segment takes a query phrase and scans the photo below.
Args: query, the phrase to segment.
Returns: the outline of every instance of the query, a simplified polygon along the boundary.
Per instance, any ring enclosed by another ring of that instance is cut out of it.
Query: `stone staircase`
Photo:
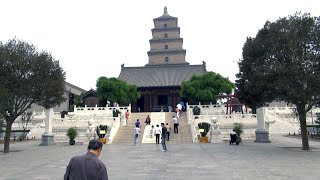
[[[142,142],[142,138],[144,133],[145,125],[145,120],[148,115],[151,115],[150,111],[149,113],[133,113],[130,115],[128,120],[126,126],[121,126],[115,137],[113,141],[113,143],[118,144],[129,144],[134,143],[134,129],[136,120],[139,119],[139,120],[141,124],[141,132],[139,138],[139,143]]]
[[[187,122],[187,119],[186,112],[184,112],[180,115],[179,122],[178,133],[174,133],[173,123],[170,127],[171,127],[170,140],[165,143],[171,144],[173,144],[182,143],[180,144],[187,143],[193,143],[192,140],[192,136],[190,126]],[[171,122],[175,113],[173,112],[166,112],[165,121],[170,125]]]
[[[135,123],[137,119],[139,119],[141,123],[141,132],[139,138],[139,143],[155,143],[155,137],[147,139],[148,134],[147,130],[151,127],[150,126],[146,126],[144,122],[147,116],[150,115],[151,119],[151,124],[155,125],[158,124],[160,125],[161,122],[165,122],[171,124],[172,118],[175,114],[174,112],[159,112],[151,113],[153,112],[150,112],[146,113],[132,113],[129,118],[126,126],[121,126],[118,132],[113,141],[113,143],[118,144],[133,144],[134,140],[134,123]],[[173,128],[173,124],[169,127],[171,127],[170,141],[166,143],[172,143],[170,144],[185,143],[192,143],[192,138],[190,126],[187,122],[187,118],[185,112],[183,112],[179,119],[179,132],[178,134],[174,133]]]
[[[152,126],[153,125],[155,129],[158,124],[160,128],[161,127],[161,123],[165,123],[165,112],[152,112],[150,117],[151,119],[151,125],[149,125],[145,126],[145,128],[142,140],[141,142],[144,143],[155,143],[154,130],[153,131],[153,136],[151,139],[150,134],[150,130]]]

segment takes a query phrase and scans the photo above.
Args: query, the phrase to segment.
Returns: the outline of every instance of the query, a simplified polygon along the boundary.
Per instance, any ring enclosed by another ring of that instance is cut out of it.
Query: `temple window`
[[[166,22],[164,25],[165,29],[167,26]]]
[[[166,34],[164,34],[164,37],[167,38],[169,36]]]
[[[165,57],[165,62],[169,62],[169,57]]]
[[[168,45],[165,45],[165,49],[168,49]]]

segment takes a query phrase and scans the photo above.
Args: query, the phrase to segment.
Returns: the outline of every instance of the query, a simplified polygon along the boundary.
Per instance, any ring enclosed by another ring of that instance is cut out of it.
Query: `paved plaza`
[[[284,137],[271,137],[272,143],[268,144],[263,144],[248,142],[238,146],[231,146],[226,142],[223,144],[168,144],[168,152],[161,152],[161,145],[151,144],[141,144],[138,146],[134,146],[127,144],[118,145],[114,144],[104,146],[100,159],[107,165],[108,172],[110,180],[123,180],[127,179],[138,180],[151,179],[149,180],[166,179],[184,180],[189,179],[268,179],[272,180],[277,179],[320,179],[319,165],[320,159],[320,142],[310,141],[311,147],[316,148],[309,152],[304,152],[300,150],[301,143],[300,139]],[[12,153],[6,154],[0,153],[0,180],[24,180],[48,179],[59,180],[63,179],[66,166],[72,156],[82,154],[86,151],[86,145],[80,145],[72,146],[66,145],[44,146],[38,146],[39,141],[26,142],[13,144],[11,146]],[[0,148],[3,149],[3,144]]]

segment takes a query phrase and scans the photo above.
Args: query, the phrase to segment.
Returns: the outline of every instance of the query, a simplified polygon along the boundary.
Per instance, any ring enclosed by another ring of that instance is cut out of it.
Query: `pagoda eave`
[[[177,49],[175,50],[152,50],[148,51],[148,55],[157,55],[161,54],[159,55],[168,54],[186,54],[186,50],[184,49]]]

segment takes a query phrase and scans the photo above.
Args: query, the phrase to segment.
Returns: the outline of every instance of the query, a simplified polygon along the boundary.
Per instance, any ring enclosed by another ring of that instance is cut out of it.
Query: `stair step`
[[[139,142],[142,142],[143,136],[146,135],[144,132],[147,126],[143,123],[148,115],[151,117],[151,123],[153,122],[157,122],[156,124],[163,122],[171,124],[172,118],[175,114],[175,113],[164,112],[158,113],[160,112],[156,113],[132,113],[129,118],[127,122],[127,126],[121,126],[118,132],[113,141],[113,143],[120,144],[133,144],[134,139],[133,134],[134,136],[134,123],[135,123],[137,119],[139,119],[141,124],[141,132],[139,138]],[[182,114],[179,119],[179,133],[177,134],[176,135],[173,131],[173,125],[171,125],[171,129],[170,140],[168,143],[192,143],[192,139],[191,130],[189,124],[187,123],[187,119],[185,113],[182,113]],[[154,137],[154,141],[155,143],[155,139]]]

